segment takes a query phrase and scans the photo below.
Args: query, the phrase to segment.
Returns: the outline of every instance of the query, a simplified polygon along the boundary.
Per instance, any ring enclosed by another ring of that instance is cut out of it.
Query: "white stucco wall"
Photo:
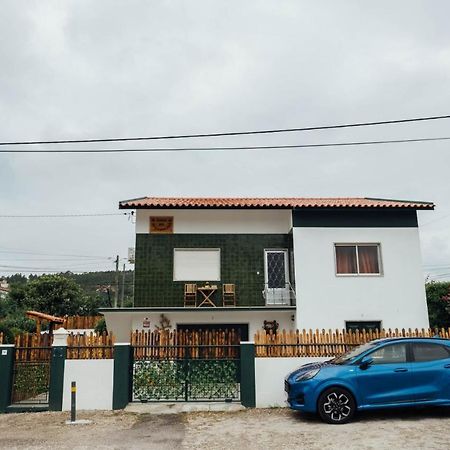
[[[293,228],[297,307],[297,325],[299,329],[306,328],[345,328],[345,321],[381,321],[384,328],[429,327],[422,270],[418,228]],[[382,276],[335,276],[334,243],[381,243]]]
[[[256,407],[260,408],[271,407],[283,407],[287,406],[286,401],[286,395],[284,389],[284,379],[286,375],[303,365],[312,362],[318,362],[327,360],[331,358],[314,358],[292,357],[286,358],[282,357],[270,358],[265,358],[257,357],[255,360],[255,378],[256,400]]]
[[[71,388],[71,382],[75,381],[77,385],[77,394],[76,401],[78,410],[112,410],[113,390],[113,375],[114,359],[98,359],[96,360],[65,360],[63,395],[63,411],[70,410]]]
[[[174,216],[174,233],[197,234],[243,234],[247,233],[252,234],[284,234],[290,232],[292,225],[292,216],[290,210],[233,210],[176,209],[136,210],[136,233],[141,234],[149,234],[149,216]]]
[[[172,329],[176,329],[177,324],[199,324],[199,328],[204,324],[249,324],[249,339],[252,340],[256,331],[261,330],[265,319],[269,321],[276,320],[280,325],[280,329],[292,330],[295,329],[295,321],[291,319],[293,316],[295,320],[295,309],[291,310],[277,311],[258,311],[238,310],[234,308],[230,311],[214,311],[198,308],[193,311],[176,311],[172,312],[168,309],[163,313],[171,322]],[[159,325],[160,321],[161,312],[148,312],[136,310],[132,312],[106,312],[105,317],[108,329],[114,333],[117,342],[128,342],[130,330],[142,330],[144,318],[149,318],[151,326],[149,330],[155,330],[155,325]]]

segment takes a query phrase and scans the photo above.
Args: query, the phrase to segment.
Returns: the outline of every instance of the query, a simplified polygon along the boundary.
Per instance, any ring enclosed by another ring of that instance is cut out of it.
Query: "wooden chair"
[[[235,284],[223,284],[223,306],[236,306],[236,299]]]
[[[197,305],[197,286],[196,284],[186,283],[184,289],[184,306],[187,307],[193,306],[196,307]]]

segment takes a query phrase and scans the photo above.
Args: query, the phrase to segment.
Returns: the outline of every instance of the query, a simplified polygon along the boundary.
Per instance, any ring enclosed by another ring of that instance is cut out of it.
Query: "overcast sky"
[[[123,1],[79,0],[31,1],[3,0],[0,18],[0,141],[92,138],[294,127],[450,114],[450,2],[442,1],[260,1]],[[438,205],[435,212],[419,212],[425,273],[450,279],[450,142],[442,142],[346,148],[218,152],[90,155],[0,154],[0,215],[117,213],[118,200],[146,196],[366,196],[433,201]],[[125,256],[134,242],[134,227],[125,216],[39,219],[0,217],[0,273],[8,274],[20,267],[81,270],[111,269],[113,255]],[[450,136],[450,119],[426,123],[257,137],[180,141],[164,145],[209,145],[311,143],[353,140]],[[112,148],[115,144],[102,144],[98,148]],[[75,148],[95,148],[85,143]],[[129,146],[149,147],[148,142]]]

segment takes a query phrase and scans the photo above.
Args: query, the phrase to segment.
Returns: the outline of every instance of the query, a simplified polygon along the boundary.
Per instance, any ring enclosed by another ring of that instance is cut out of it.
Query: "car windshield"
[[[359,346],[348,351],[341,356],[337,357],[330,361],[333,364],[348,364],[350,363],[359,356],[365,352],[375,347],[377,343],[371,342]]]

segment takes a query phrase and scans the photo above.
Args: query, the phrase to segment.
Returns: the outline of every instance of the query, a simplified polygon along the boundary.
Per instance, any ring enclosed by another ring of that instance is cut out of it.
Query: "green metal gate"
[[[133,350],[134,357],[133,370],[133,401],[149,402],[166,401],[240,401],[240,345],[174,345],[162,347],[158,345],[134,345]]]
[[[11,405],[38,405],[43,406],[48,405],[50,376],[51,347],[46,346],[44,347],[16,347],[15,352],[12,389],[11,398]]]

